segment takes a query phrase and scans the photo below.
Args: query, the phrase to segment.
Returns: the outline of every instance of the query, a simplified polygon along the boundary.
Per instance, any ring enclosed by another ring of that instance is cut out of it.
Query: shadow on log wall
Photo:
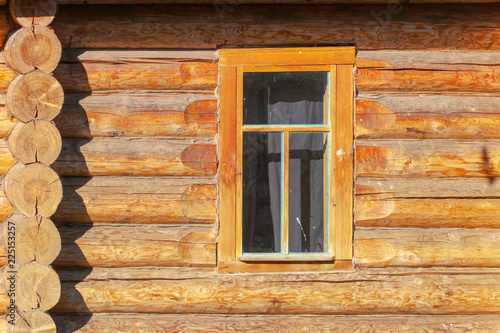
[[[68,257],[69,253],[73,258],[74,262],[85,263],[90,266],[76,241],[92,228],[91,220],[87,213],[84,200],[77,192],[78,189],[86,184],[92,177],[79,177],[76,187],[72,181],[72,186],[67,186],[64,178],[61,179],[63,183],[63,198],[61,203],[53,218],[60,232],[62,247],[59,257]],[[92,272],[92,268],[76,268],[68,268],[74,271],[75,280],[69,281],[60,281],[64,286],[61,293],[61,300],[66,299],[70,293],[76,307],[70,310],[79,315],[79,320],[72,322],[64,327],[69,332],[77,331],[88,323],[92,316],[82,296],[76,288],[77,284],[82,281]],[[87,80],[80,83],[85,86],[87,94],[79,92],[75,107],[68,108],[63,105],[61,112],[54,121],[60,132],[65,132],[63,128],[65,122],[59,122],[60,118],[75,118],[83,121],[80,122],[85,125],[85,132],[90,132],[88,119],[85,110],[80,106],[79,102],[89,95],[91,90]],[[73,162],[79,163],[88,172],[84,157],[81,152],[80,148],[92,140],[91,136],[80,140],[77,148],[73,145],[69,145],[70,149],[78,149],[71,155],[76,157]],[[58,213],[62,210],[66,211],[70,210],[78,214],[86,223],[75,225],[73,221],[61,220],[57,218]],[[82,78],[86,77],[86,72],[82,64],[78,62],[75,65],[78,72],[83,73]],[[73,97],[72,92],[65,90],[65,100]],[[56,69],[55,75],[56,79],[61,80]],[[60,159],[64,152],[61,155],[55,163],[61,163]],[[68,145],[64,145],[65,138],[63,136],[63,147],[68,147]],[[55,267],[56,271],[62,269],[62,267]],[[57,258],[54,264],[57,265]],[[61,232],[62,228],[66,232]],[[67,231],[73,229],[71,233]]]

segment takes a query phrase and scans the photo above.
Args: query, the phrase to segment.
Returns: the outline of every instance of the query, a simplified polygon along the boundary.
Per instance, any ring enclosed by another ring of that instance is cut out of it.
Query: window
[[[353,83],[354,49],[350,47],[322,48],[256,49],[231,49],[219,51],[220,79],[219,104],[219,231],[218,268],[220,273],[336,270],[352,268],[353,120]]]

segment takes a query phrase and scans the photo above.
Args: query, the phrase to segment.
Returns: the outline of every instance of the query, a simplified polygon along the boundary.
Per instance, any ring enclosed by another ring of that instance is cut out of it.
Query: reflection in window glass
[[[281,133],[271,132],[248,132],[243,134],[243,175],[242,215],[243,253],[280,253],[281,225],[281,161],[282,137]]]
[[[325,98],[328,93],[328,72],[245,72],[243,76],[243,121],[244,125],[259,124],[323,124],[329,122],[324,116],[324,110],[328,107],[325,103]]]
[[[327,134],[318,132],[296,132],[290,134],[289,169],[289,252],[325,252],[324,243],[325,199],[326,197],[325,174],[327,160],[326,155],[327,149],[326,145],[327,139]]]

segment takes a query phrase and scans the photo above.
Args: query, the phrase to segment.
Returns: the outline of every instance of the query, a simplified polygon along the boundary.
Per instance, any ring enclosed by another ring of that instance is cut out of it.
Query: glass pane
[[[243,213],[242,223],[243,245],[243,253],[279,253],[281,240],[281,161],[282,139],[281,133],[271,132],[245,132],[243,136],[243,201],[242,205]]]
[[[289,252],[324,252],[324,227],[326,212],[327,188],[326,184],[327,156],[327,134],[315,132],[291,132],[290,136],[289,175]]]
[[[244,72],[243,77],[243,124],[323,124],[328,122],[327,115],[328,72]]]

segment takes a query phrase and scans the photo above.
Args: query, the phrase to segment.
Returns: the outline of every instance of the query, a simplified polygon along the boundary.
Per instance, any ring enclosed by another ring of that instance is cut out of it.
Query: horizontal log
[[[147,276],[143,279],[115,280],[100,280],[62,283],[62,297],[54,312],[79,313],[125,312],[132,313],[159,313],[252,314],[285,314],[289,315],[340,314],[437,314],[441,315],[452,314],[497,314],[499,310],[500,285],[498,281],[499,269],[472,269],[443,268],[439,269],[385,269],[358,270],[353,272],[285,274],[219,275],[215,277],[211,274],[203,278],[188,277],[151,279]],[[0,291],[0,311],[5,312],[7,300],[3,287]]]
[[[206,90],[213,91],[217,85],[218,75],[217,65],[208,60],[199,60],[195,58],[177,58],[174,52],[162,53],[143,51],[141,52],[147,54],[146,59],[122,57],[116,60],[111,53],[109,57],[105,51],[87,58],[83,56],[71,57],[60,63],[54,73],[54,77],[59,80],[65,91],[92,91],[115,90]],[[155,61],[155,56],[164,57]],[[196,57],[197,52],[192,57]]]
[[[98,225],[94,226],[83,224],[58,224],[58,228],[61,235],[62,251],[52,266],[85,267],[113,267],[168,266],[215,266],[215,234],[210,226],[184,226],[180,225],[164,226]],[[1,258],[6,261],[5,257]]]
[[[468,179],[461,178],[425,179],[359,179],[356,183],[355,218],[357,227],[413,227],[436,228],[500,228],[500,184],[496,179],[492,180],[485,178]]]
[[[191,52],[185,51],[179,54],[175,51],[112,51],[108,52],[98,51],[86,51],[82,53],[67,52],[52,75],[60,82],[65,91],[86,91],[133,90],[202,90],[213,91],[217,85],[218,75],[218,69],[216,64],[202,52],[195,51]],[[5,63],[0,62],[0,89],[6,89],[16,74],[9,69]]]
[[[356,64],[359,69],[385,69],[389,70],[402,68],[444,71],[451,70],[475,70],[486,69],[490,66],[494,66],[498,65],[500,57],[500,52],[493,50],[488,50],[488,52],[471,52],[458,50],[453,52],[436,50],[416,51],[408,51],[362,50],[357,55],[357,59]]]
[[[496,229],[451,229],[447,228],[437,229],[424,229],[406,228],[402,229],[380,228],[357,228],[354,237],[355,248],[354,253],[356,267],[392,267],[396,266],[413,267],[426,267],[437,266],[460,267],[469,266],[500,267],[500,231]]]
[[[498,107],[500,103],[500,96],[496,95],[487,96],[453,95],[411,95],[399,94],[395,95],[385,94],[359,94],[356,100],[356,123],[355,130],[357,139],[493,139],[500,139],[500,111]]]
[[[346,316],[318,316],[282,315],[278,316],[258,315],[202,315],[198,314],[188,315],[134,314],[96,314],[89,318],[85,316],[58,315],[52,316],[58,328],[64,332],[86,333],[111,331],[118,333],[145,331],[164,332],[231,332],[267,332],[271,333],[280,332],[294,333],[305,332],[368,332],[375,333],[398,332],[411,332],[430,333],[451,331],[455,333],[482,332],[491,332],[500,330],[500,315],[437,316],[386,316],[368,315]]]
[[[460,199],[475,198],[479,199],[484,198],[489,198],[493,199],[500,198],[500,182],[496,180],[492,181],[484,178],[473,179],[467,178],[421,179],[357,179],[356,195],[382,194],[397,198],[456,198]]]
[[[213,137],[217,130],[217,102],[215,95],[211,94],[179,93],[168,93],[156,92],[158,93],[89,95],[77,94],[66,94],[63,108],[60,115],[54,120],[63,137],[95,137],[120,136],[137,137],[170,136]]]
[[[212,139],[180,139],[158,138],[117,138],[63,138],[63,146],[61,154],[51,167],[61,176],[154,176],[158,177],[167,176],[208,176],[215,175],[217,166],[216,148],[215,143]]]
[[[202,6],[176,6],[172,5],[124,6],[117,10],[115,6],[62,6],[52,25],[64,48],[214,48],[218,46],[244,46],[332,45],[341,44],[356,45],[357,49],[396,49],[499,50],[498,37],[500,28],[495,18],[500,11],[497,4],[401,5],[393,15],[389,5],[372,5],[290,6],[284,5],[268,6],[264,9],[260,6],[235,6],[222,4]]]
[[[356,144],[356,173],[358,177],[420,177],[481,177],[488,178],[493,181],[500,176],[500,142],[492,141],[474,141],[466,142],[443,140],[392,140],[388,141],[358,140]]]
[[[62,179],[64,190],[63,200],[55,214],[51,218],[54,222],[95,223],[157,223],[161,224],[190,223],[214,223],[216,216],[215,206],[216,196],[216,188],[213,178],[183,178],[161,177],[156,178],[128,177],[67,177]]]
[[[499,69],[500,57],[500,52],[484,52],[480,53],[459,51],[455,52],[445,52],[435,51],[431,52],[417,51],[399,51],[395,52],[383,51],[362,51],[357,54],[356,88],[360,92],[408,92],[412,93],[425,92],[433,93],[438,92],[483,92],[491,93],[500,91],[500,84],[497,79],[497,73]]]
[[[63,283],[63,292],[60,303],[52,310],[56,312],[73,312],[77,308],[79,312],[152,313],[261,314],[398,314],[497,314],[499,310],[500,286],[497,274],[441,274],[431,275],[414,272],[401,275],[395,274],[381,275],[363,272],[317,275],[302,274],[298,275],[251,275],[221,276],[217,278],[180,280],[100,281],[73,283]]]
[[[150,137],[159,136],[182,137],[213,137],[217,130],[217,103],[216,96],[212,94],[187,93],[171,93],[157,92],[136,94],[121,93],[97,94],[92,95],[84,94],[66,94],[63,108],[60,114],[54,121],[63,137],[114,137],[118,136],[133,137]],[[0,137],[5,137],[11,130],[16,123],[16,119],[11,119],[4,105],[3,97],[0,95]]]
[[[216,187],[214,178],[130,177],[65,177],[61,179],[63,184],[63,199],[56,212],[51,218],[55,222],[68,223],[136,223],[159,224],[194,223],[214,223],[216,216]],[[13,210],[3,191],[0,191],[0,220],[4,220]]]

